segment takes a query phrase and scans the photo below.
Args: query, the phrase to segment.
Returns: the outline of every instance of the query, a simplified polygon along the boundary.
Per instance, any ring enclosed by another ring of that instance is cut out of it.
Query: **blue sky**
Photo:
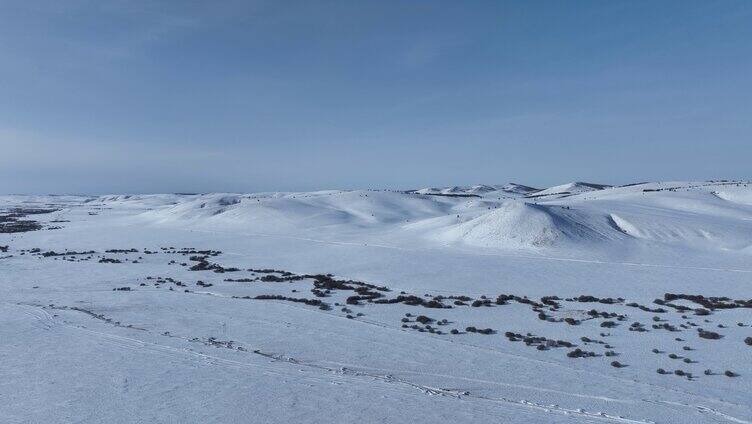
[[[214,2],[66,1],[8,1],[0,2],[0,193],[107,193],[299,190],[368,187],[409,188],[427,186],[515,181],[540,187],[576,180],[618,184],[644,180],[750,178],[752,148],[752,1],[364,1],[218,1]]]

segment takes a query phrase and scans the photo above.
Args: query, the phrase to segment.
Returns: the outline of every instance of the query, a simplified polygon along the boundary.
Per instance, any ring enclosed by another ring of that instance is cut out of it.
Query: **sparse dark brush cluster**
[[[679,330],[674,326],[668,323],[663,323],[657,324],[653,324],[651,328],[659,330],[661,329],[672,332],[678,332],[682,330]]]
[[[415,321],[425,325],[426,324],[428,324],[434,321],[433,319],[423,315],[420,315],[415,318]]]
[[[190,271],[212,271],[216,273],[235,272],[240,271],[240,269],[233,267],[226,268],[218,264],[209,262],[207,259],[207,256],[194,255],[189,258],[191,261],[198,262],[189,268]]]
[[[639,304],[635,302],[631,302],[626,304],[626,306],[637,308],[641,310],[646,312],[657,313],[666,313],[669,311],[663,308],[652,308]]]
[[[361,301],[372,302],[384,296],[382,292],[389,292],[388,288],[354,280],[342,280],[336,279],[329,275],[320,274],[308,276],[314,280],[313,283],[314,286],[311,291],[317,296],[322,297],[326,297],[334,290],[354,291],[358,295],[349,296],[345,302],[351,305],[358,305]]]
[[[122,263],[122,261],[118,259],[111,258],[107,258],[103,257],[97,262],[102,263]]]
[[[21,219],[29,215],[45,214],[58,211],[60,209],[26,208],[14,208],[0,214],[0,233],[18,233],[41,230],[44,227],[36,221]],[[50,227],[47,229],[56,229],[61,227]]]
[[[484,328],[486,329],[480,328],[480,329],[473,326],[468,326],[470,327],[466,327],[465,331],[469,333],[477,333],[486,335],[490,335],[495,333],[494,329],[488,328]]]
[[[696,314],[701,315],[708,315],[711,311],[719,309],[752,308],[752,299],[746,300],[735,300],[728,297],[708,297],[701,295],[693,295],[683,294],[665,293],[663,300],[657,299],[653,302],[663,304],[674,308],[680,311],[684,311],[692,309],[685,306],[669,303],[679,299],[693,302],[701,306],[706,309],[695,309]]]
[[[290,274],[284,275],[286,274],[280,275],[268,274],[259,278],[259,281],[264,282],[288,282],[299,281],[304,279],[309,276],[303,275],[294,275]]]
[[[62,252],[49,251],[41,253],[41,256],[46,257],[68,256],[81,255],[90,255],[96,253],[95,251],[68,251]]]
[[[391,304],[402,303],[411,306],[422,306],[428,308],[451,308],[451,305],[445,305],[442,303],[443,297],[439,296],[426,300],[418,296],[412,295],[403,295],[401,294],[394,298],[374,300],[374,303],[381,304]]]
[[[550,339],[542,336],[536,336],[529,333],[525,335],[508,331],[504,335],[509,341],[516,342],[520,341],[524,343],[528,346],[534,346],[539,350],[544,350],[551,348],[565,347],[570,348],[576,346],[572,343],[567,341]]]
[[[254,297],[248,296],[233,296],[233,298],[251,299],[262,300],[280,300],[299,303],[303,303],[310,306],[318,306],[322,309],[329,310],[330,306],[321,301],[317,299],[295,298],[279,295],[259,295]]]
[[[658,374],[665,375],[673,374],[677,376],[682,376],[686,377],[690,379],[693,377],[691,373],[688,373],[680,369],[678,369],[672,372],[666,371],[666,370],[662,368],[658,368],[657,371]]]
[[[698,335],[700,338],[712,340],[717,340],[722,338],[723,336],[718,333],[711,331],[707,331],[700,328],[698,328]]]
[[[609,297],[605,298],[599,298],[594,296],[588,295],[581,295],[575,298],[568,298],[564,300],[575,302],[590,303],[595,302],[605,304],[614,304],[621,303],[625,300],[622,298],[614,299]]]
[[[629,331],[640,332],[646,332],[648,331],[642,323],[638,322],[634,322],[629,326]]]
[[[223,252],[215,250],[200,250],[193,248],[187,248],[177,249],[174,247],[161,247],[160,249],[163,253],[167,253],[180,254],[185,256],[188,255],[193,255],[210,256],[214,257],[219,255]]]
[[[593,357],[597,356],[595,352],[587,351],[585,351],[579,348],[577,348],[567,353],[567,357],[574,358],[584,358]]]

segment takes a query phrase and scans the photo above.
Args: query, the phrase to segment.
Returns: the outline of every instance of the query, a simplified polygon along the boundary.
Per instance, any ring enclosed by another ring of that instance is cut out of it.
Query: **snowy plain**
[[[752,423],[752,227],[752,185],[745,181],[643,183],[619,187],[575,182],[541,190],[517,184],[429,188],[406,191],[359,190],[292,193],[75,196],[0,196],[0,227],[26,221],[39,223],[35,230],[0,233],[0,423],[360,422],[647,423]]]

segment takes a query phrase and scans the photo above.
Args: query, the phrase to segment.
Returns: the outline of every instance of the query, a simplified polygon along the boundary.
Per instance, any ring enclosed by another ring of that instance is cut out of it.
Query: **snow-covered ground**
[[[367,190],[294,193],[74,196],[0,196],[0,423],[358,422],[649,423],[752,423],[752,260],[752,185],[744,182],[662,182],[617,187],[576,182],[540,190],[517,184],[417,189],[403,192]]]

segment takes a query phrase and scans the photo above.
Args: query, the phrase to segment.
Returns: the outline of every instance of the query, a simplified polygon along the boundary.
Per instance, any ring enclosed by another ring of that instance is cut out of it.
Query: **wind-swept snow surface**
[[[621,187],[576,183],[541,190],[516,184],[387,191],[366,190],[293,193],[73,196],[0,196],[0,423],[109,422],[319,422],[688,423],[752,423],[752,187],[744,181],[646,183]]]

